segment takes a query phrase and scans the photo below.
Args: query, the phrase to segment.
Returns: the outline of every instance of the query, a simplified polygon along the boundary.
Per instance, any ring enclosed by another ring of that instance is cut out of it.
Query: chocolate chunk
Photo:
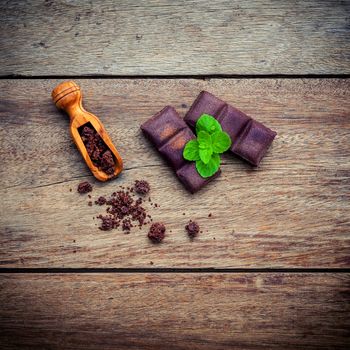
[[[195,136],[192,131],[188,128],[181,130],[159,148],[159,152],[162,154],[165,159],[167,159],[171,166],[175,169],[179,169],[187,163],[188,163],[183,157],[183,150],[187,142],[195,138]]]
[[[150,192],[150,186],[148,182],[144,180],[136,180],[133,189],[134,191],[139,194],[144,195]]]
[[[189,127],[186,124],[173,107],[167,106],[144,123],[141,127],[143,132],[155,146],[157,149],[161,146],[172,137],[180,131]]]
[[[206,91],[202,91],[196,99],[190,109],[187,113],[184,119],[189,126],[194,129],[197,121],[203,113],[212,115],[220,122],[222,129],[230,135],[232,142],[231,151],[255,166],[258,166],[276,136],[276,132],[271,130],[262,124],[254,120],[242,112]]]
[[[78,186],[77,190],[80,194],[84,194],[92,191],[92,186],[89,182],[85,181],[85,182],[80,183]]]
[[[164,224],[158,222],[151,225],[148,235],[149,239],[155,243],[159,243],[164,239],[165,235],[166,228],[165,228]]]
[[[200,229],[198,223],[194,221],[190,220],[186,226],[185,227],[186,230],[188,234],[191,238],[193,238],[199,233]]]
[[[195,163],[187,161],[183,158],[183,149],[188,141],[196,137],[193,133],[180,117],[173,107],[168,106],[141,125],[141,129],[148,139],[154,144],[157,149],[173,168],[175,171],[178,178],[190,192],[194,193],[200,189],[220,174],[220,170],[210,178],[202,178],[198,173],[195,167]]]
[[[192,193],[194,193],[201,189],[203,187],[208,183],[220,175],[221,171],[220,168],[212,177],[208,178],[202,178],[197,171],[194,162],[189,162],[181,168],[176,172],[176,174],[180,180],[186,188],[186,189]]]

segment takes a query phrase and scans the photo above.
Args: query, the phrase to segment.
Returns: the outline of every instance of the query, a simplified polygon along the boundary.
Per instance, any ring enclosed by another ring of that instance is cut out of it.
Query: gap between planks
[[[49,274],[54,273],[63,273],[67,274],[80,273],[151,273],[172,273],[176,274],[181,273],[226,273],[230,274],[249,273],[324,273],[328,273],[332,274],[337,273],[350,273],[350,268],[271,268],[273,269],[267,268],[0,268],[0,273],[6,273],[10,274],[25,273],[31,274],[40,273],[45,273]]]
[[[29,76],[18,74],[12,74],[10,75],[0,76],[0,80],[16,79],[25,80],[29,80],[33,79],[37,80],[52,79],[117,79],[133,79],[137,80],[148,79],[189,79],[205,80],[212,79],[350,79],[350,74],[260,74],[207,74],[201,75],[197,74],[193,75],[188,74],[184,75],[105,75],[101,74],[89,75],[48,75],[36,76],[38,75]]]

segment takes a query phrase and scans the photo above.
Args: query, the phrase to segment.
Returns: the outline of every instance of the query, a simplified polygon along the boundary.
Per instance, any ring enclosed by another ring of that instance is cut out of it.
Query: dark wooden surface
[[[2,214],[1,221],[2,233],[0,237],[1,263],[2,267],[149,267],[152,260],[154,267],[213,267],[217,268],[328,267],[350,267],[349,213],[350,209],[350,159],[348,153],[350,146],[350,81],[339,79],[315,79],[303,81],[299,79],[215,79],[207,81],[195,80],[104,80],[78,80],[82,88],[86,107],[101,118],[125,161],[125,170],[119,179],[102,184],[94,180],[72,141],[69,132],[69,118],[57,110],[50,99],[49,93],[59,80],[0,80],[1,98],[1,115],[2,165],[0,174],[4,188],[0,189]],[[278,136],[258,171],[228,153],[225,157],[220,178],[195,195],[189,194],[139,131],[139,125],[167,104],[173,104],[183,116],[196,96],[203,89],[211,91],[277,131]],[[146,204],[155,220],[163,221],[169,227],[164,246],[154,246],[146,238],[148,226],[141,231],[135,230],[127,236],[119,232],[101,232],[92,218],[103,211],[99,206],[91,208],[87,204],[89,199],[76,193],[77,184],[86,179],[94,184],[93,199],[114,192],[120,185],[127,186],[142,178],[148,179],[152,188],[151,197],[161,208],[151,208]],[[197,220],[204,231],[193,243],[187,237],[184,228],[189,219]]]
[[[0,75],[18,74],[27,76],[64,75],[159,75],[258,74],[350,74],[349,15],[350,1],[315,0],[289,1],[260,0],[256,1],[220,0],[211,1],[189,0],[87,1],[83,0],[67,1],[27,1],[0,1],[0,23],[1,29],[0,44],[2,51],[0,58]]]
[[[164,349],[293,349],[345,349],[350,346],[349,335],[350,310],[349,297],[350,289],[349,274],[241,273],[190,274],[186,273],[140,273],[134,274],[22,274],[0,275],[1,326],[0,339],[3,349],[25,348],[30,349]]]
[[[349,1],[155,1],[0,1],[0,197],[0,349],[350,349],[349,319],[350,291],[350,117],[349,78],[350,68]],[[222,176],[193,197],[187,193],[164,162],[139,132],[139,124],[169,103],[183,116],[201,89],[207,89],[277,131],[279,135],[257,171],[229,154],[223,157]],[[68,132],[68,117],[56,109],[50,98],[52,87],[71,76],[82,86],[85,106],[101,118],[126,162],[121,178],[106,184],[96,183],[73,145]],[[154,218],[167,224],[168,234],[162,246],[154,246],[149,243],[144,229],[125,236],[118,231],[100,232],[92,219],[100,210],[87,206],[87,199],[74,192],[79,181],[88,180],[94,184],[93,197],[113,192],[120,184],[130,184],[138,178],[148,178],[152,187],[152,197],[161,207],[149,209]],[[199,221],[204,233],[191,243],[182,228],[190,217]],[[227,79],[208,79],[214,75]]]

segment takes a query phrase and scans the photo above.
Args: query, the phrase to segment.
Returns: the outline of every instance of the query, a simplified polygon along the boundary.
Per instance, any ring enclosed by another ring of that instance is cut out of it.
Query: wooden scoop
[[[55,87],[51,94],[54,102],[57,107],[67,112],[70,118],[70,128],[71,134],[75,143],[91,171],[96,178],[101,181],[106,181],[117,176],[123,170],[123,162],[117,150],[113,144],[104,127],[100,120],[94,115],[86,111],[82,106],[82,95],[79,87],[74,81],[67,81],[69,82],[64,82]],[[79,133],[78,128],[88,123],[90,123],[97,133],[98,133],[114,156],[114,160],[116,164],[114,173],[110,175],[107,174],[102,170],[95,166],[90,157]]]

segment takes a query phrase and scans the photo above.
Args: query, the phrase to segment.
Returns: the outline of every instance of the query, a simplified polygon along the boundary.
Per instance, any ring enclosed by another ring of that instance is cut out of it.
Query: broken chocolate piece
[[[195,138],[194,134],[178,114],[173,107],[168,106],[141,125],[141,129],[146,136],[174,169],[178,178],[190,192],[195,193],[220,174],[220,170],[210,178],[202,178],[198,173],[195,167],[195,163],[187,161],[183,158],[183,150],[187,142]]]
[[[89,182],[85,181],[85,182],[80,183],[78,186],[77,190],[80,194],[84,194],[92,191],[92,186]]]
[[[149,231],[148,236],[151,241],[155,243],[159,243],[164,239],[165,235],[166,228],[165,228],[164,224],[160,223],[157,222],[157,223],[152,224]]]
[[[136,193],[143,195],[148,194],[150,190],[150,186],[148,182],[144,180],[136,180],[133,189]]]
[[[194,238],[199,232],[200,229],[198,223],[194,221],[190,220],[186,226],[185,227],[186,230],[190,238]]]
[[[189,126],[194,130],[197,120],[205,113],[211,115],[219,121],[222,127],[223,131],[227,132],[230,136],[232,141],[231,151],[255,166],[258,166],[276,136],[276,132],[273,131],[232,106],[228,104],[206,91],[202,91],[196,99],[190,109],[187,113],[184,119]]]

